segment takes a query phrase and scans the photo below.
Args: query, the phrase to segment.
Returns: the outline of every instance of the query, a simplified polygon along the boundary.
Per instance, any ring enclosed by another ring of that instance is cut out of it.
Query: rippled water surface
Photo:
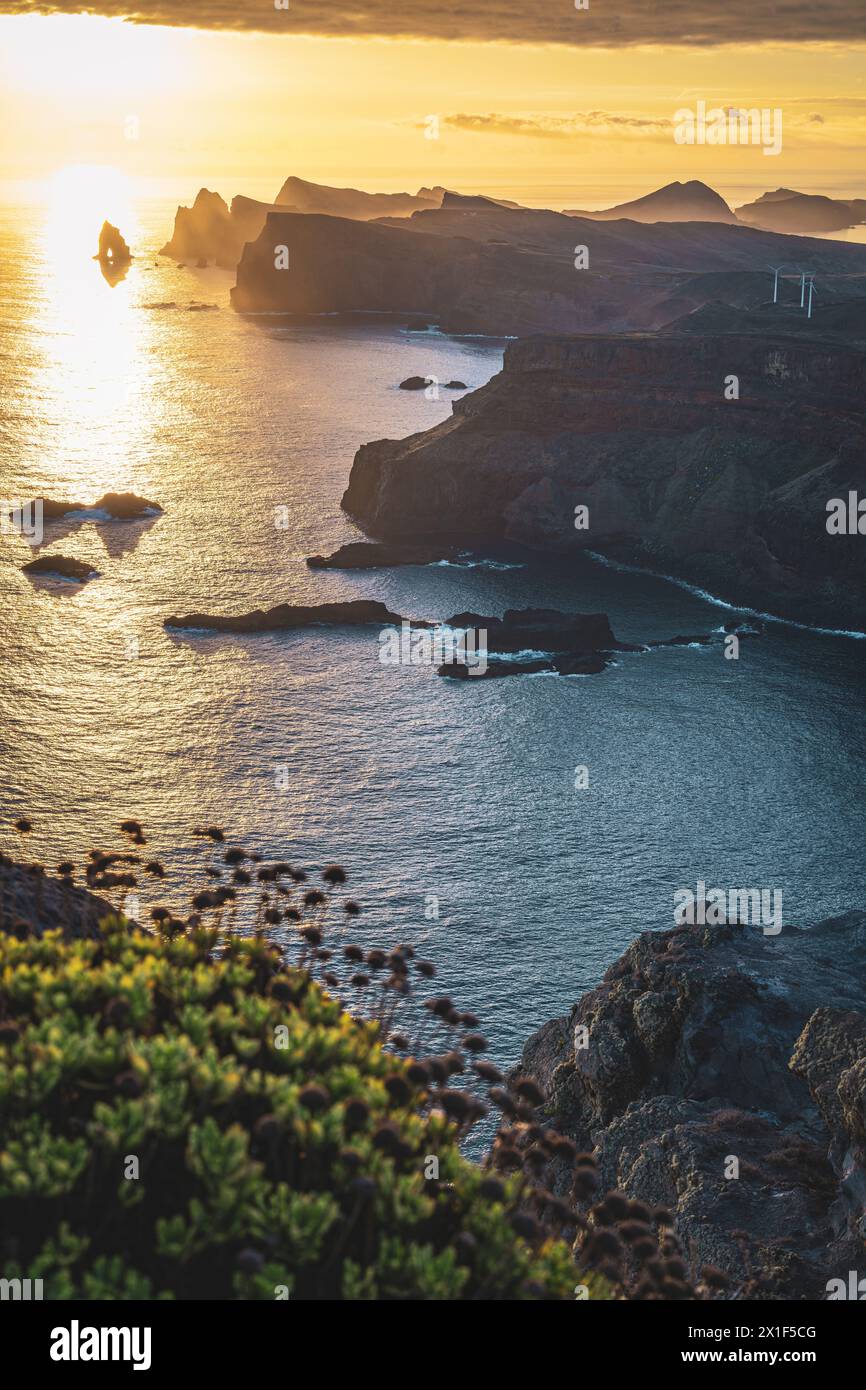
[[[139,492],[165,507],[159,520],[132,524],[76,522],[48,528],[45,546],[92,562],[101,576],[82,588],[29,579],[19,568],[31,555],[22,537],[0,536],[0,616],[3,666],[0,755],[4,848],[11,848],[10,817],[25,812],[37,824],[28,852],[50,864],[98,845],[119,848],[118,821],[138,815],[170,872],[159,898],[181,904],[199,880],[202,849],[189,832],[201,820],[223,824],[235,839],[312,867],[337,859],[348,867],[368,938],[417,941],[439,963],[444,987],[481,1014],[500,1060],[511,1060],[532,1028],[569,1007],[640,930],[671,925],[673,889],[696,884],[782,888],[786,919],[803,923],[863,903],[864,643],[776,626],[726,662],[719,646],[622,657],[604,676],[458,683],[437,679],[429,668],[381,666],[375,629],[239,637],[166,632],[166,615],[371,596],[406,614],[439,618],[463,608],[500,613],[508,606],[541,605],[607,612],[618,637],[634,640],[716,628],[728,615],[699,596],[650,577],[579,563],[506,569],[431,566],[364,573],[311,572],[303,561],[358,535],[338,506],[359,443],[416,432],[448,416],[451,401],[395,389],[411,373],[482,385],[501,365],[501,344],[405,334],[397,327],[241,319],[228,308],[229,273],[154,263],[174,211],[168,204],[130,207],[122,228],[137,255],[127,279],[111,289],[92,260],[94,227],[57,202],[3,208],[0,259],[0,497],[93,500],[106,490]],[[589,789],[574,790],[575,766],[588,767]],[[288,530],[274,526],[276,507],[288,508]],[[289,790],[274,786],[279,767],[288,767]]]

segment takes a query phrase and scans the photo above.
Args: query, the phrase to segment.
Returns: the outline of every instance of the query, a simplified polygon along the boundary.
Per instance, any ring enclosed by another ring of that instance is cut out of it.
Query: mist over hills
[[[440,187],[420,187],[416,193],[372,193],[352,188],[336,188],[289,176],[271,204],[240,195],[233,198],[230,207],[219,193],[201,188],[191,207],[178,206],[173,233],[160,252],[180,260],[213,261],[227,269],[235,269],[245,245],[259,237],[269,213],[285,211],[337,217],[355,221],[378,222],[441,234],[445,231],[475,239],[516,243],[514,224],[474,226],[466,215],[504,210],[542,217],[569,217],[588,222],[628,222],[649,225],[689,223],[694,237],[701,235],[693,224],[742,225],[783,234],[825,233],[842,230],[866,220],[866,199],[840,200],[783,189],[771,191],[733,211],[719,194],[701,181],[675,182],[633,200],[602,210],[567,209],[562,213],[526,208],[510,200],[458,192]],[[525,221],[522,230],[530,244],[538,244],[540,223]]]

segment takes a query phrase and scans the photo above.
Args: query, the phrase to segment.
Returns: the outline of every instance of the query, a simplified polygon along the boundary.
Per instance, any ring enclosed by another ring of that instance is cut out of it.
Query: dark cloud
[[[866,41],[866,6],[862,0],[688,0],[589,0],[589,9],[577,9],[573,0],[289,0],[289,9],[276,8],[275,0],[3,0],[2,13],[87,13],[126,18],[136,22],[211,29],[343,36],[411,36],[444,39],[622,46],[644,43],[705,45],[830,41],[839,42]]]
[[[672,123],[669,119],[660,119],[617,114],[603,111],[593,111],[564,117],[541,114],[520,116],[496,114],[470,114],[460,113],[442,117],[442,124],[453,128],[480,133],[533,136],[538,137],[569,137],[591,130],[595,132],[609,130],[618,134],[628,130],[640,134],[656,134],[670,131]]]

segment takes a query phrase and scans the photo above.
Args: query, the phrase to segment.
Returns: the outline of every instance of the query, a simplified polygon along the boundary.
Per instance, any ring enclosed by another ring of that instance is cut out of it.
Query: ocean
[[[374,438],[400,438],[447,418],[453,393],[400,392],[398,382],[413,373],[482,386],[501,366],[503,343],[408,333],[397,324],[241,318],[229,308],[230,273],[177,267],[154,254],[170,232],[175,203],[153,199],[130,206],[121,228],[137,256],[125,280],[110,288],[91,258],[101,217],[55,200],[0,209],[0,497],[12,503],[37,495],[90,502],[106,491],[135,491],[165,508],[160,518],[131,524],[70,521],[48,528],[45,546],[93,563],[100,576],[82,587],[29,579],[20,567],[32,554],[20,535],[1,534],[0,848],[21,853],[11,821],[23,813],[35,823],[25,853],[47,865],[124,845],[117,824],[137,816],[168,878],[140,890],[142,913],[158,901],[181,909],[203,882],[196,824],[222,825],[229,840],[314,870],[339,861],[364,909],[354,936],[364,944],[410,942],[437,964],[441,989],[479,1015],[498,1063],[511,1063],[534,1028],[567,1010],[641,931],[673,926],[673,893],[697,884],[781,890],[786,921],[803,924],[865,904],[861,834],[866,810],[864,641],[771,622],[764,636],[742,641],[739,661],[724,660],[721,645],[621,656],[604,675],[451,682],[424,667],[382,665],[376,629],[322,630],[240,637],[165,631],[167,615],[370,597],[417,618],[536,605],[607,613],[618,638],[636,640],[715,629],[732,615],[708,597],[649,575],[543,556],[516,567],[444,565],[356,573],[310,571],[304,560],[359,536],[339,505],[356,447]]]

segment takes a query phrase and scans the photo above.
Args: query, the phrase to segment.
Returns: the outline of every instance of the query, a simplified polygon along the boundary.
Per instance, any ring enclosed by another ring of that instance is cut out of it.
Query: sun
[[[132,179],[112,165],[76,164],[59,169],[45,184],[48,211],[44,229],[46,248],[57,261],[79,262],[95,254],[100,226],[106,220],[121,228],[127,238],[136,230]]]

